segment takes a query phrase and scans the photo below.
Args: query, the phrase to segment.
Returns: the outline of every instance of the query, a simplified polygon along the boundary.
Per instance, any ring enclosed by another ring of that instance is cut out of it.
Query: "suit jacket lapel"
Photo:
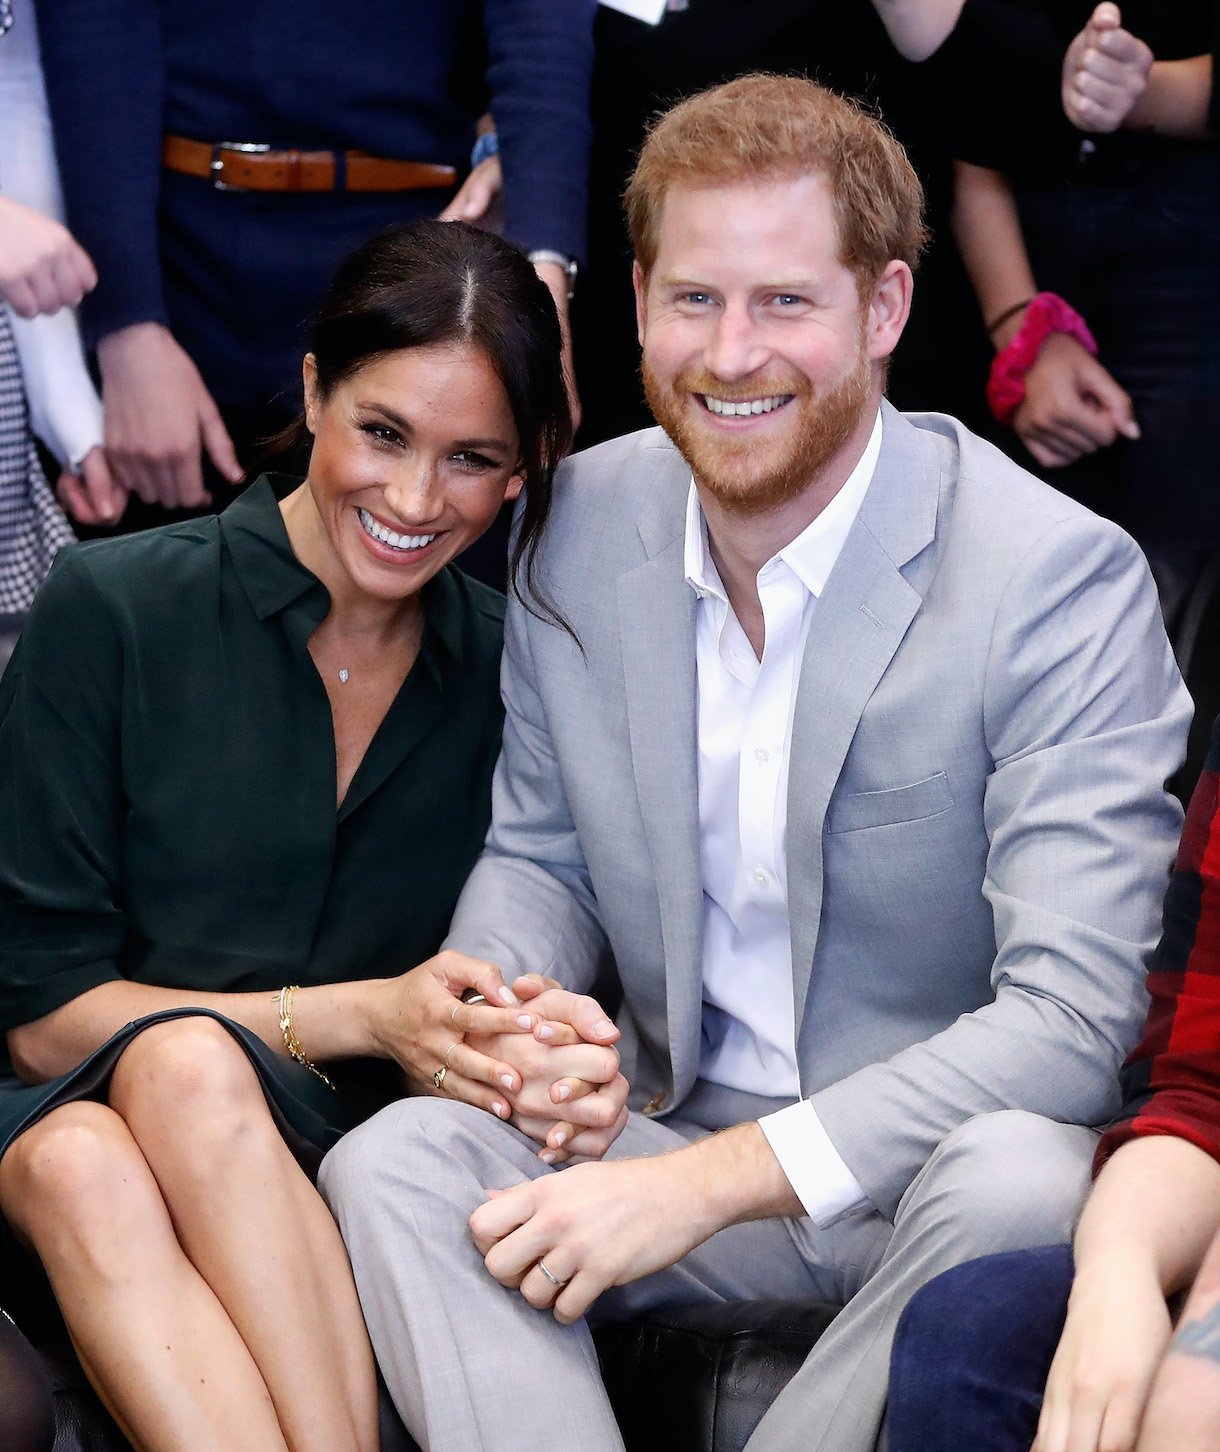
[[[822,834],[829,802],[865,706],[892,659],[923,598],[902,571],[934,539],[940,472],[934,449],[893,409],[884,404],[883,443],[878,464],[860,511],[814,611],[801,669],[794,713],[788,793],[787,861],[795,1017],[798,1028],[798,1061],[802,1022],[822,910]]]
[[[684,577],[685,466],[674,450],[661,451],[664,469],[638,526],[649,559],[617,580],[617,595],[631,754],[638,799],[656,881],[663,943],[671,1072],[679,1095],[693,1081],[698,1065],[702,993],[702,906],[697,769],[695,625],[695,597]]]

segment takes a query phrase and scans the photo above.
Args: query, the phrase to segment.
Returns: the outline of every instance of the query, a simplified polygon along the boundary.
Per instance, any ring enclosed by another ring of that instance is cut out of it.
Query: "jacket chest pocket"
[[[850,794],[832,801],[827,820],[827,830],[831,833],[843,833],[874,827],[923,820],[951,810],[955,804],[952,791],[946,774],[939,772],[929,777],[908,785],[888,789]]]

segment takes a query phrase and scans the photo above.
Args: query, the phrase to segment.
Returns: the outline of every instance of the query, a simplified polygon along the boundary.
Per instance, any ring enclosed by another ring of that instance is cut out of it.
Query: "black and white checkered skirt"
[[[74,539],[73,532],[57,504],[40,465],[30,429],[22,376],[6,308],[0,303],[0,618],[24,616],[58,549]]]

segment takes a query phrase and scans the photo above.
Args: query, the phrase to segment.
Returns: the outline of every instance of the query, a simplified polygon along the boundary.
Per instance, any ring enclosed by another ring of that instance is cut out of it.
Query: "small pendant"
[[[349,672],[347,668],[341,668],[338,672],[338,678],[341,683],[345,684],[349,678]]]

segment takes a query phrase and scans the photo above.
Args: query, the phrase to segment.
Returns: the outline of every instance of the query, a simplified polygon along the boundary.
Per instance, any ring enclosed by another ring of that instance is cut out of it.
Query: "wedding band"
[[[451,1067],[449,1062],[450,1056],[454,1050],[463,1040],[460,1039],[453,1042],[446,1051],[443,1064],[444,1069]]]
[[[433,1074],[433,1082],[437,1091],[443,1091],[444,1080],[448,1071],[447,1066],[443,1065]]]
[[[455,1023],[457,1013],[462,1005],[460,1001],[459,1003],[455,1004],[451,1012],[451,1025]]]
[[[543,1260],[540,1259],[537,1263],[537,1267],[548,1281],[556,1288],[561,1288],[567,1284],[567,1281],[558,1279],[546,1266]]]

